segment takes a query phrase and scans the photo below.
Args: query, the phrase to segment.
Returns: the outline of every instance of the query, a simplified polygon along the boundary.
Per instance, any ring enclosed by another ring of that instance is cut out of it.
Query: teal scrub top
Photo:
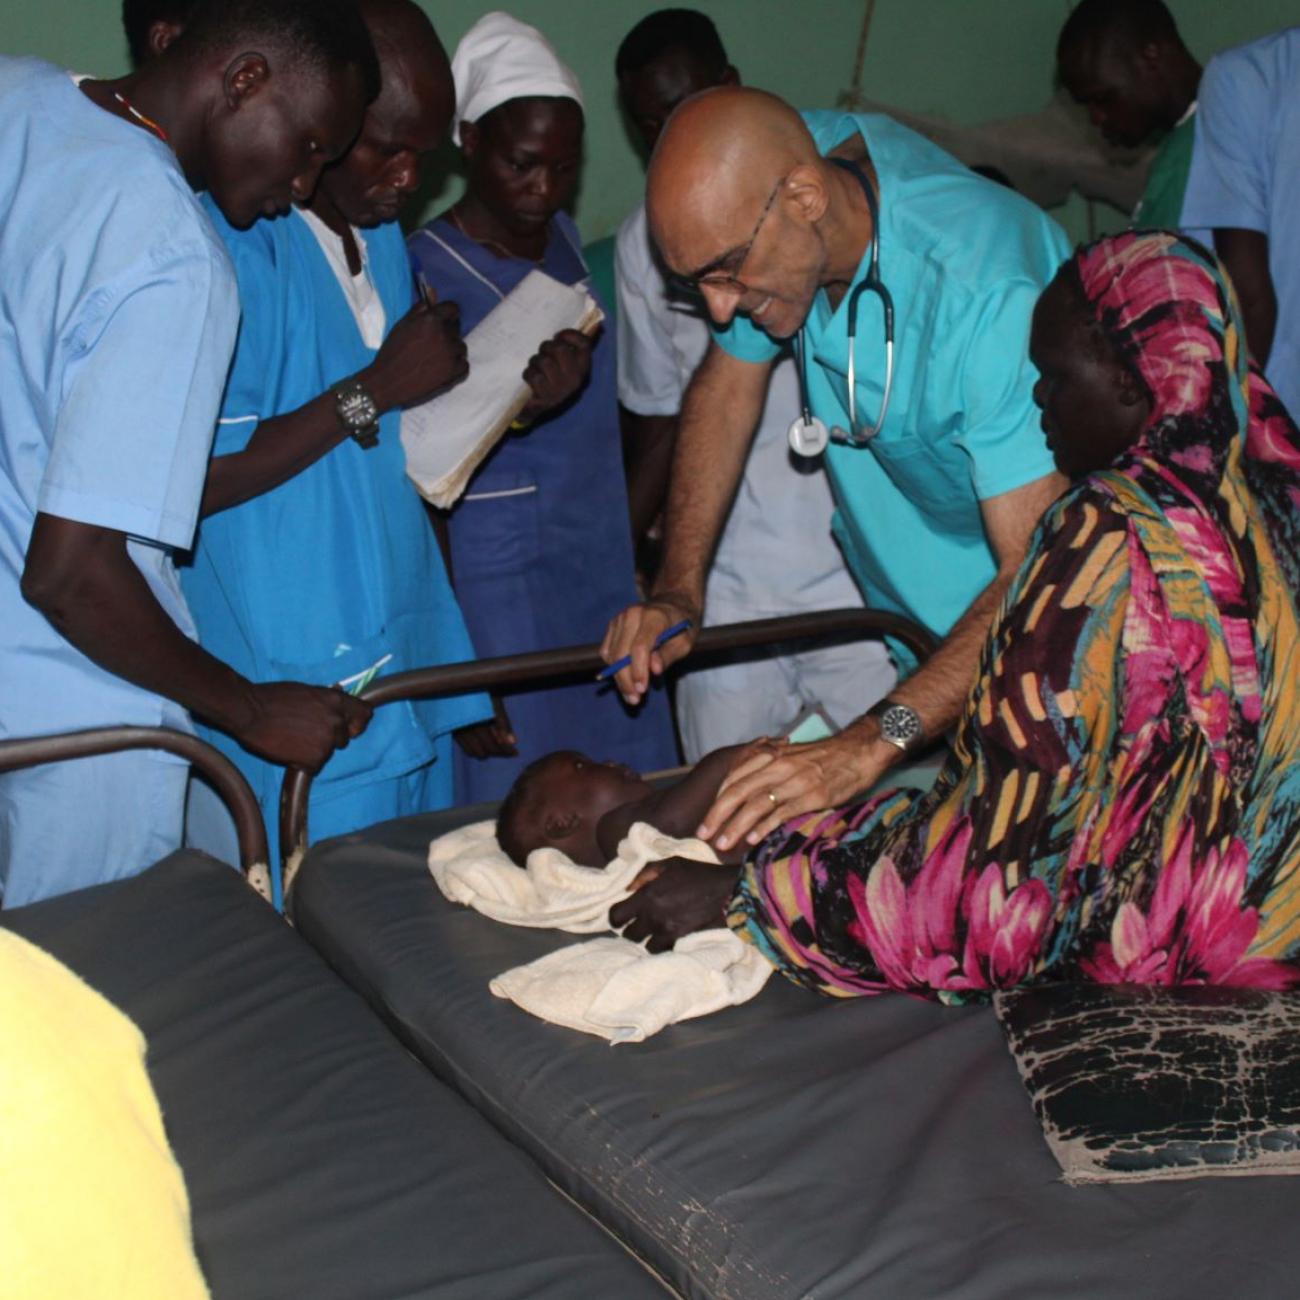
[[[802,115],[823,155],[857,132],[865,139],[880,185],[880,271],[895,307],[895,374],[887,419],[879,434],[862,450],[833,443],[826,460],[837,504],[833,530],[870,605],[909,615],[944,636],[996,573],[996,564],[981,521],[980,502],[1036,481],[1055,469],[1031,394],[1038,375],[1028,357],[1030,322],[1036,299],[1070,253],[1066,236],[1053,220],[1022,196],[981,177],[913,131],[882,115],[815,111]],[[848,293],[834,311],[820,289],[804,324],[810,409],[829,426],[847,427]],[[879,297],[869,292],[861,295],[856,332],[856,395],[859,425],[878,420],[884,389],[884,321]],[[780,346],[747,318],[738,316],[714,334],[721,347],[743,361],[764,362],[776,356]],[[867,275],[869,249],[855,275],[855,285]]]
[[[379,444],[366,451],[349,439],[273,490],[202,520],[191,564],[181,575],[203,646],[252,681],[290,680],[324,687],[350,678],[385,659],[383,675],[476,657],[423,504],[406,475],[396,410],[381,416]],[[218,456],[242,451],[264,420],[296,410],[373,361],[336,277],[306,221],[296,212],[237,231],[210,205],[210,214],[234,264],[244,314],[212,452]],[[346,798],[360,825],[393,816],[393,782],[438,760],[440,737],[492,715],[486,694],[398,702],[376,710],[367,731],[333,756],[312,787],[312,808]],[[394,222],[360,233],[389,331],[413,304],[414,286],[402,232]],[[223,734],[205,729],[201,733],[239,766],[262,801],[275,856],[276,813],[283,769],[254,756]],[[404,808],[403,815],[453,804],[451,764],[446,762],[433,804]],[[366,814],[366,790],[373,796],[373,817]]]

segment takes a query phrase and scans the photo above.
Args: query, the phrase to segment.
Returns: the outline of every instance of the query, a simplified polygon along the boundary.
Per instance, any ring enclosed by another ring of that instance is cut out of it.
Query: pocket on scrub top
[[[541,554],[540,494],[535,475],[529,470],[519,470],[508,474],[493,474],[489,482],[472,486],[456,509],[451,526],[456,580],[523,573],[532,569],[539,561]]]
[[[930,443],[918,436],[891,438],[883,433],[871,442],[870,449],[890,479],[903,495],[919,510],[926,514],[940,515],[952,509],[954,498],[954,487],[950,474]]]
[[[386,772],[406,771],[428,760],[433,754],[432,743],[417,724],[409,701],[398,701],[376,710],[366,731],[346,747],[335,752],[321,773],[322,783]],[[399,629],[387,628],[380,632],[328,648],[326,654],[315,660],[269,659],[270,679],[295,681],[323,687],[346,683],[343,689],[353,689],[358,676],[379,665],[371,680],[415,667],[405,650],[410,638]]]

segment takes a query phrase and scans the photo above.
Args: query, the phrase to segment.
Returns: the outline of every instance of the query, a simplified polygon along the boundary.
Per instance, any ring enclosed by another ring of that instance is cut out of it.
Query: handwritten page
[[[424,498],[440,508],[448,508],[460,498],[473,474],[532,397],[522,378],[523,371],[542,343],[566,328],[593,334],[603,318],[602,310],[582,285],[566,286],[541,271],[533,270],[466,337],[469,373],[461,384],[425,403],[402,412],[401,435],[408,475]]]

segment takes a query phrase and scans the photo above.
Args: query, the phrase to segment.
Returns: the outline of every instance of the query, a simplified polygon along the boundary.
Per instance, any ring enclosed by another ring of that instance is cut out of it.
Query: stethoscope
[[[800,456],[815,457],[822,455],[832,440],[859,449],[865,447],[880,431],[886,419],[892,391],[894,352],[894,310],[892,298],[881,277],[879,266],[879,205],[868,178],[861,168],[851,161],[834,157],[831,162],[852,173],[858,181],[866,198],[872,222],[870,259],[866,275],[850,292],[847,310],[848,367],[847,372],[849,426],[847,431],[837,426],[829,429],[821,419],[812,415],[809,402],[804,329],[800,328],[794,341],[802,414],[790,425],[788,436],[791,449]],[[883,309],[885,353],[885,375],[884,392],[879,418],[873,426],[857,428],[855,347],[858,310],[861,297],[865,292],[874,292],[879,298]]]

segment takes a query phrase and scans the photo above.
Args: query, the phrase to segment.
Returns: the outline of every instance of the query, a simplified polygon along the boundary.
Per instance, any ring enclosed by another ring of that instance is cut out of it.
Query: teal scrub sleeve
[[[243,314],[223,398],[213,449],[214,456],[243,452],[265,413],[274,409],[275,372],[281,363],[283,349],[284,281],[287,273],[277,266],[268,223],[262,222],[247,231],[234,231],[221,220],[217,225],[234,266]]]
[[[1198,93],[1193,156],[1180,225],[1192,228],[1239,228],[1268,232],[1268,149],[1264,125],[1274,117],[1274,108],[1262,69],[1242,52],[1232,52],[1211,60],[1204,72]]]
[[[965,416],[954,440],[970,460],[972,483],[978,500],[986,500],[1036,481],[1054,472],[1056,465],[1041,428],[1040,413],[1031,396],[1039,374],[1030,359],[1028,347],[1033,310],[1041,291],[1036,282],[1014,279],[997,286],[986,297],[959,363]]]
[[[201,241],[142,247],[140,256],[103,291],[91,294],[64,339],[65,367],[49,457],[38,499],[38,510],[60,517],[109,528],[172,547],[188,550],[193,538],[217,413],[239,318],[238,303],[229,272],[216,249]]]
[[[753,363],[763,363],[771,361],[781,353],[782,347],[746,317],[736,314],[726,327],[710,326],[713,338],[723,350],[740,360]]]

